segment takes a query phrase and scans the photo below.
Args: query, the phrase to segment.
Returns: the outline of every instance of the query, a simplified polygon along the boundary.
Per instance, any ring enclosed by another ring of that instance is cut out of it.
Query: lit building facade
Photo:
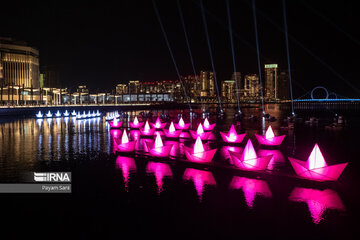
[[[260,96],[260,91],[259,76],[256,74],[248,74],[250,75],[245,75],[244,80],[244,96],[248,98],[259,98]]]
[[[33,48],[28,46],[25,42],[16,41],[10,38],[0,38],[0,84],[4,86],[17,86],[27,88],[40,88],[39,57],[39,51]]]
[[[128,92],[128,86],[125,84],[117,84],[116,87],[116,94],[127,94]]]
[[[213,72],[207,71],[200,71],[199,82],[200,80],[201,88],[201,96],[204,97],[214,97],[215,95],[215,87],[214,76]]]
[[[266,98],[271,99],[278,99],[278,65],[276,64],[265,64],[265,91],[264,93]]]
[[[226,102],[231,103],[235,102],[236,98],[236,84],[235,80],[224,80],[222,83],[221,93],[223,101]]]
[[[289,77],[287,72],[285,71],[281,71],[278,75],[278,98],[281,100],[289,100],[290,98],[290,90]]]

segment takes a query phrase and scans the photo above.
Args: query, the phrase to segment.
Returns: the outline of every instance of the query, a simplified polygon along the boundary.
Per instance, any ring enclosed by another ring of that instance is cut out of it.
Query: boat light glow
[[[147,141],[145,144],[147,144],[147,147],[151,156],[158,157],[168,157],[170,153],[172,146],[173,145],[165,146],[164,146],[159,132],[156,132],[156,137],[155,142],[153,146],[154,147],[150,147]]]
[[[181,130],[185,130],[189,129],[189,128],[191,124],[192,123],[185,123],[182,117],[181,117],[178,123],[179,124],[174,124],[175,128]]]
[[[122,125],[122,121],[117,121],[119,120],[115,117],[112,122],[109,122],[111,128],[120,128]]]
[[[131,128],[138,128],[143,127],[144,123],[145,122],[139,122],[137,116],[135,116],[134,121],[129,123],[129,124]]]
[[[141,127],[140,130],[141,135],[146,136],[153,136],[155,132],[155,128],[153,128],[151,129],[148,122],[147,120],[143,129]]]
[[[224,142],[235,143],[241,143],[246,135],[246,133],[238,135],[234,126],[235,125],[231,125],[231,127],[228,133],[220,132],[220,134]]]
[[[214,129],[216,125],[216,123],[212,124],[211,125],[206,117],[203,124],[204,126],[204,130],[206,131],[210,131]]]
[[[158,116],[155,122],[156,123],[151,123],[152,127],[156,129],[161,129],[165,128],[165,127],[167,123],[163,123],[161,122],[159,117]]]
[[[180,135],[182,131],[183,130],[175,130],[175,127],[173,122],[172,121],[168,130],[167,129],[163,129],[163,131],[166,137],[169,138],[178,138]]]
[[[276,137],[273,131],[271,126],[269,126],[265,134],[265,136],[259,135],[260,134],[255,134],[256,138],[259,143],[259,144],[263,145],[272,146],[276,146],[280,145],[283,141],[285,137],[285,135],[277,136]]]
[[[258,157],[256,153],[252,143],[250,139],[249,139],[242,153],[235,152],[229,151],[231,157],[234,164],[234,165],[243,170],[256,171],[265,171],[272,157],[272,155],[265,156],[261,157]]]
[[[203,127],[201,123],[199,123],[198,127],[196,132],[192,130],[189,131],[193,139],[197,139],[197,137],[200,137],[202,141],[203,140],[207,140],[209,137],[211,133],[211,131],[207,132],[204,132],[204,131]]]
[[[196,140],[195,144],[193,148],[191,148],[184,146],[185,155],[189,161],[200,162],[211,162],[217,150],[218,149],[205,150],[200,137],[199,135]]]
[[[288,158],[293,168],[298,176],[308,179],[312,180],[323,181],[336,181],[340,176],[344,169],[348,163],[343,163],[330,166],[327,165],[318,145],[316,143],[307,161],[303,161],[292,158]]]

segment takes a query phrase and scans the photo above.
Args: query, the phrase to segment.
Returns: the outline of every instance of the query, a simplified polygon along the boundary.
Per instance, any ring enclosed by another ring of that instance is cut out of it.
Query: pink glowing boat
[[[151,129],[149,125],[148,121],[146,121],[144,128],[140,128],[140,132],[142,136],[153,136],[155,132],[156,129],[154,128]]]
[[[203,124],[203,129],[206,131],[211,131],[215,128],[216,124],[217,123],[212,124],[211,125],[206,117]]]
[[[173,175],[170,167],[169,164],[157,162],[151,162],[151,161],[147,164],[146,171],[148,173],[153,173],[155,177],[158,190],[158,194],[160,194],[163,190],[163,178],[172,178]]]
[[[156,123],[150,123],[153,128],[157,129],[161,129],[165,128],[165,127],[167,123],[163,123],[161,122],[159,117],[158,116],[155,122]]]
[[[151,156],[156,157],[168,157],[172,148],[172,145],[164,146],[160,135],[157,131],[155,142],[152,147],[146,142],[145,144],[147,145],[147,149]]]
[[[262,145],[273,146],[277,146],[281,144],[285,137],[285,135],[277,136],[276,137],[273,131],[271,126],[269,126],[265,134],[265,136],[259,135],[260,134],[255,134],[257,141]]]
[[[178,123],[179,124],[174,124],[175,128],[181,130],[185,130],[189,129],[189,128],[191,124],[192,123],[185,123],[182,117],[181,117]]]
[[[268,198],[272,198],[272,194],[266,182],[262,180],[248,178],[242,177],[234,176],[230,184],[230,188],[236,190],[240,189],[243,191],[246,203],[247,204],[249,208],[253,208],[255,199],[256,196],[260,196]]]
[[[133,122],[129,122],[130,129],[131,128],[137,129],[143,127],[144,123],[145,122],[139,122],[137,116],[135,116],[135,118]]]
[[[209,137],[211,133],[212,132],[205,132],[201,123],[198,126],[197,131],[189,130],[190,134],[193,139],[197,139],[199,136],[201,139],[202,140],[207,140]]]
[[[200,137],[198,137],[192,150],[191,148],[184,146],[184,148],[185,154],[188,160],[196,162],[211,162],[217,150],[218,149],[205,150]]]
[[[115,149],[119,152],[132,152],[134,151],[136,142],[134,141],[129,141],[128,135],[127,134],[126,129],[124,129],[120,143],[119,140],[117,138],[115,139],[117,144],[117,149]]]
[[[249,139],[245,147],[243,152],[241,153],[229,151],[234,165],[243,170],[254,171],[265,171],[272,157],[272,155],[260,157],[258,157],[256,153],[252,143],[250,139]]]
[[[182,130],[175,130],[174,124],[172,121],[168,130],[167,129],[163,129],[163,131],[166,137],[169,138],[179,138],[180,134],[181,134]]]
[[[324,219],[323,215],[327,209],[332,209],[340,211],[344,211],[346,210],[344,205],[338,194],[334,191],[330,189],[320,190],[316,189],[304,188],[295,187],[291,193],[289,199],[290,201],[299,202],[305,202],[308,206],[310,214],[314,223],[318,224]]]
[[[246,135],[246,133],[238,135],[235,129],[234,125],[231,125],[231,127],[228,133],[227,134],[224,132],[220,132],[220,134],[224,142],[233,143],[241,143]]]
[[[109,122],[111,128],[119,128],[121,127],[123,122],[118,120],[116,117],[113,119],[114,120]]]
[[[325,160],[317,144],[316,143],[307,161],[303,161],[288,157],[293,168],[298,176],[308,179],[320,181],[336,181],[339,177],[348,163],[343,163],[330,166],[327,165]]]

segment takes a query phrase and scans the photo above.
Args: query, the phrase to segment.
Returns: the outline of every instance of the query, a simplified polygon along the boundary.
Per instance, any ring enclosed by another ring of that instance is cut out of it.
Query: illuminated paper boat
[[[316,143],[307,161],[303,161],[288,157],[293,168],[298,176],[308,179],[320,181],[336,181],[339,177],[348,163],[343,163],[330,166],[327,165],[325,160],[317,144]]]
[[[256,196],[262,196],[267,198],[271,198],[272,194],[266,182],[262,180],[248,178],[242,177],[234,176],[230,184],[230,188],[235,190],[242,189],[245,198],[246,204],[247,204],[249,208],[253,208]]]
[[[233,143],[241,143],[246,135],[246,133],[238,135],[235,129],[234,125],[231,125],[231,127],[228,133],[227,134],[223,132],[220,131],[220,134],[224,142]]]
[[[206,117],[203,124],[203,129],[206,131],[210,131],[214,129],[216,125],[216,123],[212,124],[211,125]]]
[[[70,114],[67,110],[63,113],[64,117],[68,117]]]
[[[75,117],[77,115],[75,110],[74,110],[71,112],[71,116]]]
[[[61,112],[60,114],[59,110],[55,113],[55,117],[58,117],[56,118],[61,117]]]
[[[224,160],[229,161],[230,164],[234,165],[232,161],[232,159],[230,155],[230,151],[235,152],[242,152],[244,148],[235,146],[230,146],[226,145],[228,146],[222,146],[220,150],[220,157]]]
[[[36,115],[37,118],[43,118],[44,114],[40,113],[42,112],[40,110]]]
[[[180,135],[182,131],[183,130],[175,130],[174,124],[172,121],[168,130],[167,129],[163,129],[163,131],[166,137],[169,138],[178,138]]]
[[[167,123],[163,123],[161,122],[159,117],[158,116],[155,122],[156,123],[151,123],[151,126],[156,129],[161,129],[165,128],[165,127]]]
[[[259,135],[260,134],[255,134],[257,140],[261,145],[276,146],[280,145],[284,139],[285,137],[285,135],[277,136],[275,136],[271,126],[269,126],[265,134],[265,136]]]
[[[155,132],[156,129],[154,128],[150,128],[148,121],[147,120],[143,129],[141,128],[140,127],[140,132],[142,136],[153,136]]]
[[[181,117],[178,123],[173,125],[176,127],[174,128],[181,130],[185,130],[189,129],[189,128],[191,124],[192,123],[185,123],[182,117]]]
[[[307,188],[303,188],[295,187],[291,193],[289,199],[290,201],[299,202],[305,202],[308,206],[310,214],[314,223],[316,224],[320,223],[324,219],[323,215],[327,209],[332,209],[340,211],[344,211],[346,210],[344,205],[338,194],[334,191],[330,189],[320,190]]]
[[[201,123],[199,123],[197,130],[198,131],[189,130],[190,134],[193,139],[197,139],[199,136],[201,139],[202,140],[207,140],[209,137],[211,133],[212,132],[204,132],[204,131],[203,127]]]
[[[233,162],[235,166],[243,170],[254,171],[261,171],[266,170],[267,167],[272,157],[272,155],[260,157],[258,157],[256,153],[252,143],[250,139],[249,139],[242,153],[235,152],[229,151]]]
[[[129,141],[128,135],[127,134],[126,129],[124,129],[121,140],[119,143],[117,137],[116,140],[117,146],[116,150],[119,152],[132,152],[134,151],[136,142],[134,141]]]
[[[191,168],[187,168],[184,173],[183,178],[183,180],[188,181],[192,180],[196,191],[200,201],[201,203],[204,194],[205,186],[216,186],[216,182],[212,172],[208,171],[195,169]]]
[[[146,169],[146,173],[153,173],[155,177],[158,190],[158,194],[160,194],[163,190],[163,177],[172,178],[173,175],[170,167],[169,164],[157,162],[153,162],[151,161],[147,164]]]
[[[192,149],[188,147],[184,146],[185,155],[189,161],[200,162],[211,162],[217,150],[218,149],[205,150],[200,137],[198,137],[193,148]]]
[[[113,121],[109,122],[110,127],[113,128],[120,128],[121,127],[123,122],[122,121],[118,121],[118,119],[116,118],[114,118]]]
[[[129,122],[130,127],[135,129],[143,127],[144,123],[145,122],[139,122],[137,116],[135,116],[135,118],[133,122]]]
[[[163,143],[160,135],[157,131],[156,136],[156,137],[154,145],[151,148],[148,143],[149,142],[144,143],[146,144],[148,149],[147,149],[151,156],[156,157],[168,157],[170,153],[172,146],[173,145],[166,146],[165,147]]]
[[[46,117],[52,117],[52,114],[49,110],[48,113],[47,112]]]
[[[97,110],[96,115],[97,117],[101,116],[101,112],[100,114],[99,110]]]

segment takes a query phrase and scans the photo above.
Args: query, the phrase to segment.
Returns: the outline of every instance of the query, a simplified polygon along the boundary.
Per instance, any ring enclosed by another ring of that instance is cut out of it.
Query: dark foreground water
[[[35,171],[72,171],[72,194],[0,194],[0,202],[2,209],[2,234],[9,233],[15,238],[28,234],[49,238],[112,239],[269,239],[352,239],[359,237],[360,155],[359,141],[360,127],[356,113],[349,112],[346,116],[347,125],[342,128],[326,129],[327,121],[320,121],[318,125],[309,125],[299,122],[293,131],[282,127],[287,126],[281,119],[288,113],[277,106],[270,106],[268,112],[277,117],[277,121],[269,123],[277,134],[287,134],[281,147],[270,150],[259,147],[253,133],[263,133],[269,122],[242,120],[238,132],[248,132],[246,139],[251,138],[259,155],[274,154],[267,174],[245,172],[234,169],[229,163],[228,149],[242,151],[244,144],[231,147],[222,145],[218,130],[228,130],[233,121],[231,109],[227,110],[227,118],[218,122],[211,141],[206,143],[207,147],[218,149],[212,164],[192,164],[184,157],[183,146],[190,146],[194,142],[184,139],[164,144],[174,144],[174,158],[162,160],[143,155],[144,141],[140,138],[137,146],[139,155],[121,156],[114,153],[113,136],[121,136],[121,130],[110,130],[108,124],[101,118],[79,121],[72,119],[37,120],[33,119],[2,119],[0,126],[0,179],[2,183],[22,181],[23,173]],[[344,162],[350,163],[336,183],[317,183],[296,178],[287,157],[306,160],[316,142],[318,143],[329,165]],[[258,109],[244,109],[245,116],[257,113]],[[162,111],[175,118],[179,111]],[[137,138],[137,132],[129,130],[131,139]],[[193,120],[194,129],[198,120]],[[127,127],[127,118],[123,124]]]

